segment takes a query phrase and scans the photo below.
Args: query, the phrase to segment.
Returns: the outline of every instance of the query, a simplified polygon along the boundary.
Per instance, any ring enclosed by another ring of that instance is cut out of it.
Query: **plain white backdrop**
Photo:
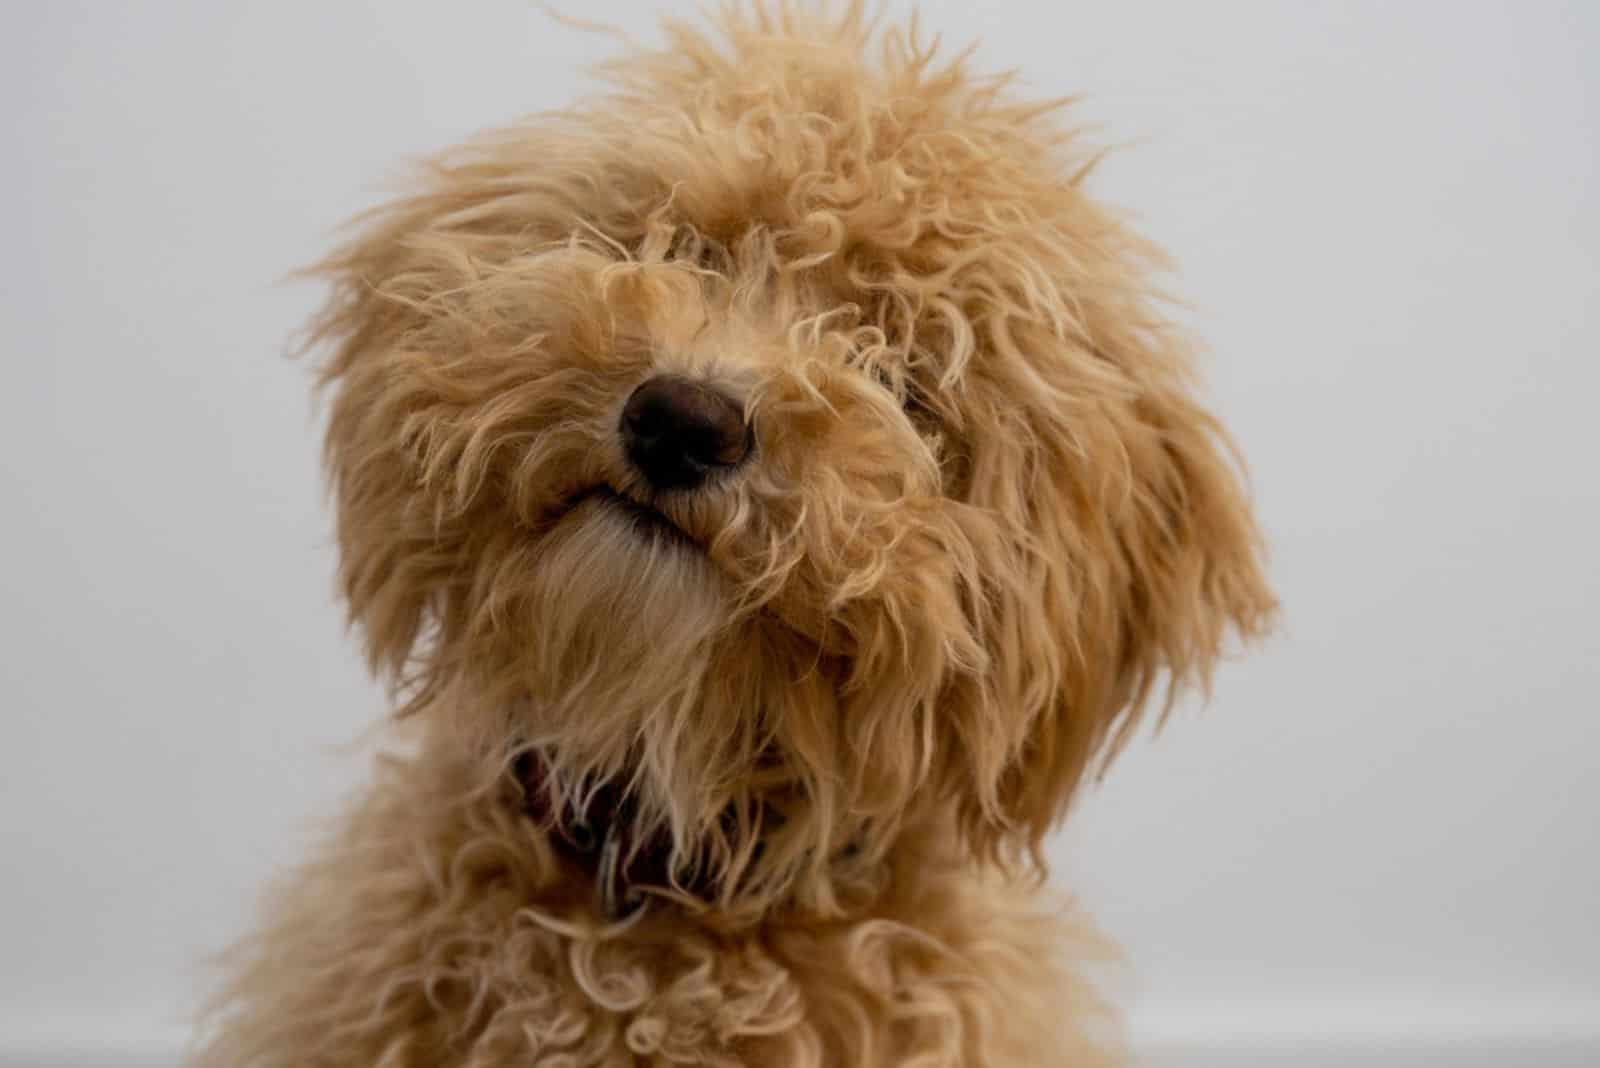
[[[1327,1050],[1545,1048],[1600,1059],[1600,276],[1600,4],[996,3],[926,0],[925,21],[959,42],[981,34],[980,63],[1021,68],[1032,93],[1085,93],[1077,114],[1117,146],[1095,183],[1172,250],[1193,323],[1210,343],[1212,396],[1249,455],[1285,614],[1281,635],[1221,673],[1211,705],[1185,704],[1163,732],[1134,746],[1056,844],[1059,875],[1127,948],[1134,1031],[1153,1054]],[[312,820],[359,780],[363,761],[342,747],[382,716],[383,696],[364,677],[336,606],[307,369],[281,355],[319,291],[277,280],[327,247],[334,224],[377,198],[404,158],[575,96],[606,41],[558,28],[524,0],[465,3],[38,3],[0,8],[0,193],[6,236],[0,259],[0,1063],[170,1060],[205,976],[198,961],[244,925],[260,881],[301,852]],[[598,0],[581,13],[651,33],[650,3]]]

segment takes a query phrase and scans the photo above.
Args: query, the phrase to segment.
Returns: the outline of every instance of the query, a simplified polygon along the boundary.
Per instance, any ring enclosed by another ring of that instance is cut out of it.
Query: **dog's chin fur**
[[[337,507],[341,583],[373,668],[397,689],[403,743],[320,856],[285,882],[258,936],[240,946],[198,1059],[204,1065],[1092,1065],[1114,1059],[1112,1033],[1080,970],[1102,955],[1083,924],[1039,893],[1040,841],[1161,690],[1206,683],[1228,635],[1262,633],[1275,606],[1261,574],[1258,539],[1224,431],[1193,397],[1186,344],[1163,320],[1147,279],[1160,257],[1084,193],[1088,155],[1048,108],[1010,102],[1004,79],[981,79],[903,31],[875,32],[856,4],[837,16],[734,5],[716,35],[668,22],[669,46],[612,65],[613,92],[574,112],[535,118],[430,162],[417,193],[379,210],[321,267],[335,293],[313,329],[332,397],[326,453]],[[619,443],[621,411],[638,384],[663,373],[697,381],[744,406],[749,453],[694,489],[654,491]],[[669,877],[622,923],[597,908],[594,876],[553,845],[562,815],[594,804],[603,783],[628,842],[667,841]],[[531,816],[522,760],[538,757],[547,818]]]

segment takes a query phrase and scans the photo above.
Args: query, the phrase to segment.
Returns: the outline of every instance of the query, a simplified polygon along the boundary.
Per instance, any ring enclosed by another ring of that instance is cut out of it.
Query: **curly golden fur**
[[[1194,399],[1188,350],[1149,287],[1159,255],[1083,191],[1088,156],[1052,105],[1013,102],[1006,79],[974,77],[965,56],[943,61],[913,27],[881,31],[862,13],[733,4],[712,32],[669,20],[665,48],[634,51],[608,68],[611,91],[590,104],[493,133],[430,163],[417,192],[368,216],[353,240],[322,265],[335,293],[314,328],[332,395],[326,454],[336,501],[341,584],[373,667],[400,693],[404,746],[381,761],[374,784],[318,856],[279,890],[256,937],[241,945],[197,1059],[201,1065],[759,1065],[1097,1065],[1116,1061],[1116,1029],[1082,973],[1102,952],[1090,931],[1037,889],[1041,839],[1147,706],[1207,677],[1229,633],[1258,634],[1272,614],[1254,527],[1223,429]],[[741,404],[754,440],[750,460],[694,491],[659,492],[641,477],[619,443],[619,414],[636,385],[663,372],[709,384]],[[529,818],[515,766],[530,751],[546,761],[558,811],[584,811],[598,783],[622,784],[634,842],[665,835],[675,877],[620,921],[597,911],[591,879],[553,848],[550,821]]]

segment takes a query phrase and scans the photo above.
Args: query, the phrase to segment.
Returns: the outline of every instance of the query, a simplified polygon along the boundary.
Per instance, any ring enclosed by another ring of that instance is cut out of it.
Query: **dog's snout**
[[[627,456],[655,489],[681,489],[699,486],[712,471],[734,467],[745,459],[751,449],[751,433],[740,405],[734,399],[707,385],[676,376],[656,376],[636,388],[624,407],[620,429]]]

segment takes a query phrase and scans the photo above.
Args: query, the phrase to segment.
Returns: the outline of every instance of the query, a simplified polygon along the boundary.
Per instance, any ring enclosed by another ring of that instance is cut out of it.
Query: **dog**
[[[1224,429],[1197,399],[1191,349],[1152,287],[1161,254],[1085,191],[1094,158],[1052,105],[1016,100],[1006,77],[981,77],[910,26],[881,26],[863,13],[742,3],[701,24],[666,20],[664,47],[630,49],[593,101],[486,135],[429,162],[414,192],[368,216],[320,269],[333,293],[310,332],[330,398],[325,454],[336,510],[340,587],[372,668],[396,692],[397,722],[370,784],[316,854],[271,894],[257,932],[238,945],[194,1056],[200,1066],[1080,1066],[1119,1063],[1118,1023],[1094,978],[1107,951],[1089,923],[1043,887],[1043,838],[1141,719],[1208,677],[1231,640],[1263,634],[1275,610],[1239,461]]]

